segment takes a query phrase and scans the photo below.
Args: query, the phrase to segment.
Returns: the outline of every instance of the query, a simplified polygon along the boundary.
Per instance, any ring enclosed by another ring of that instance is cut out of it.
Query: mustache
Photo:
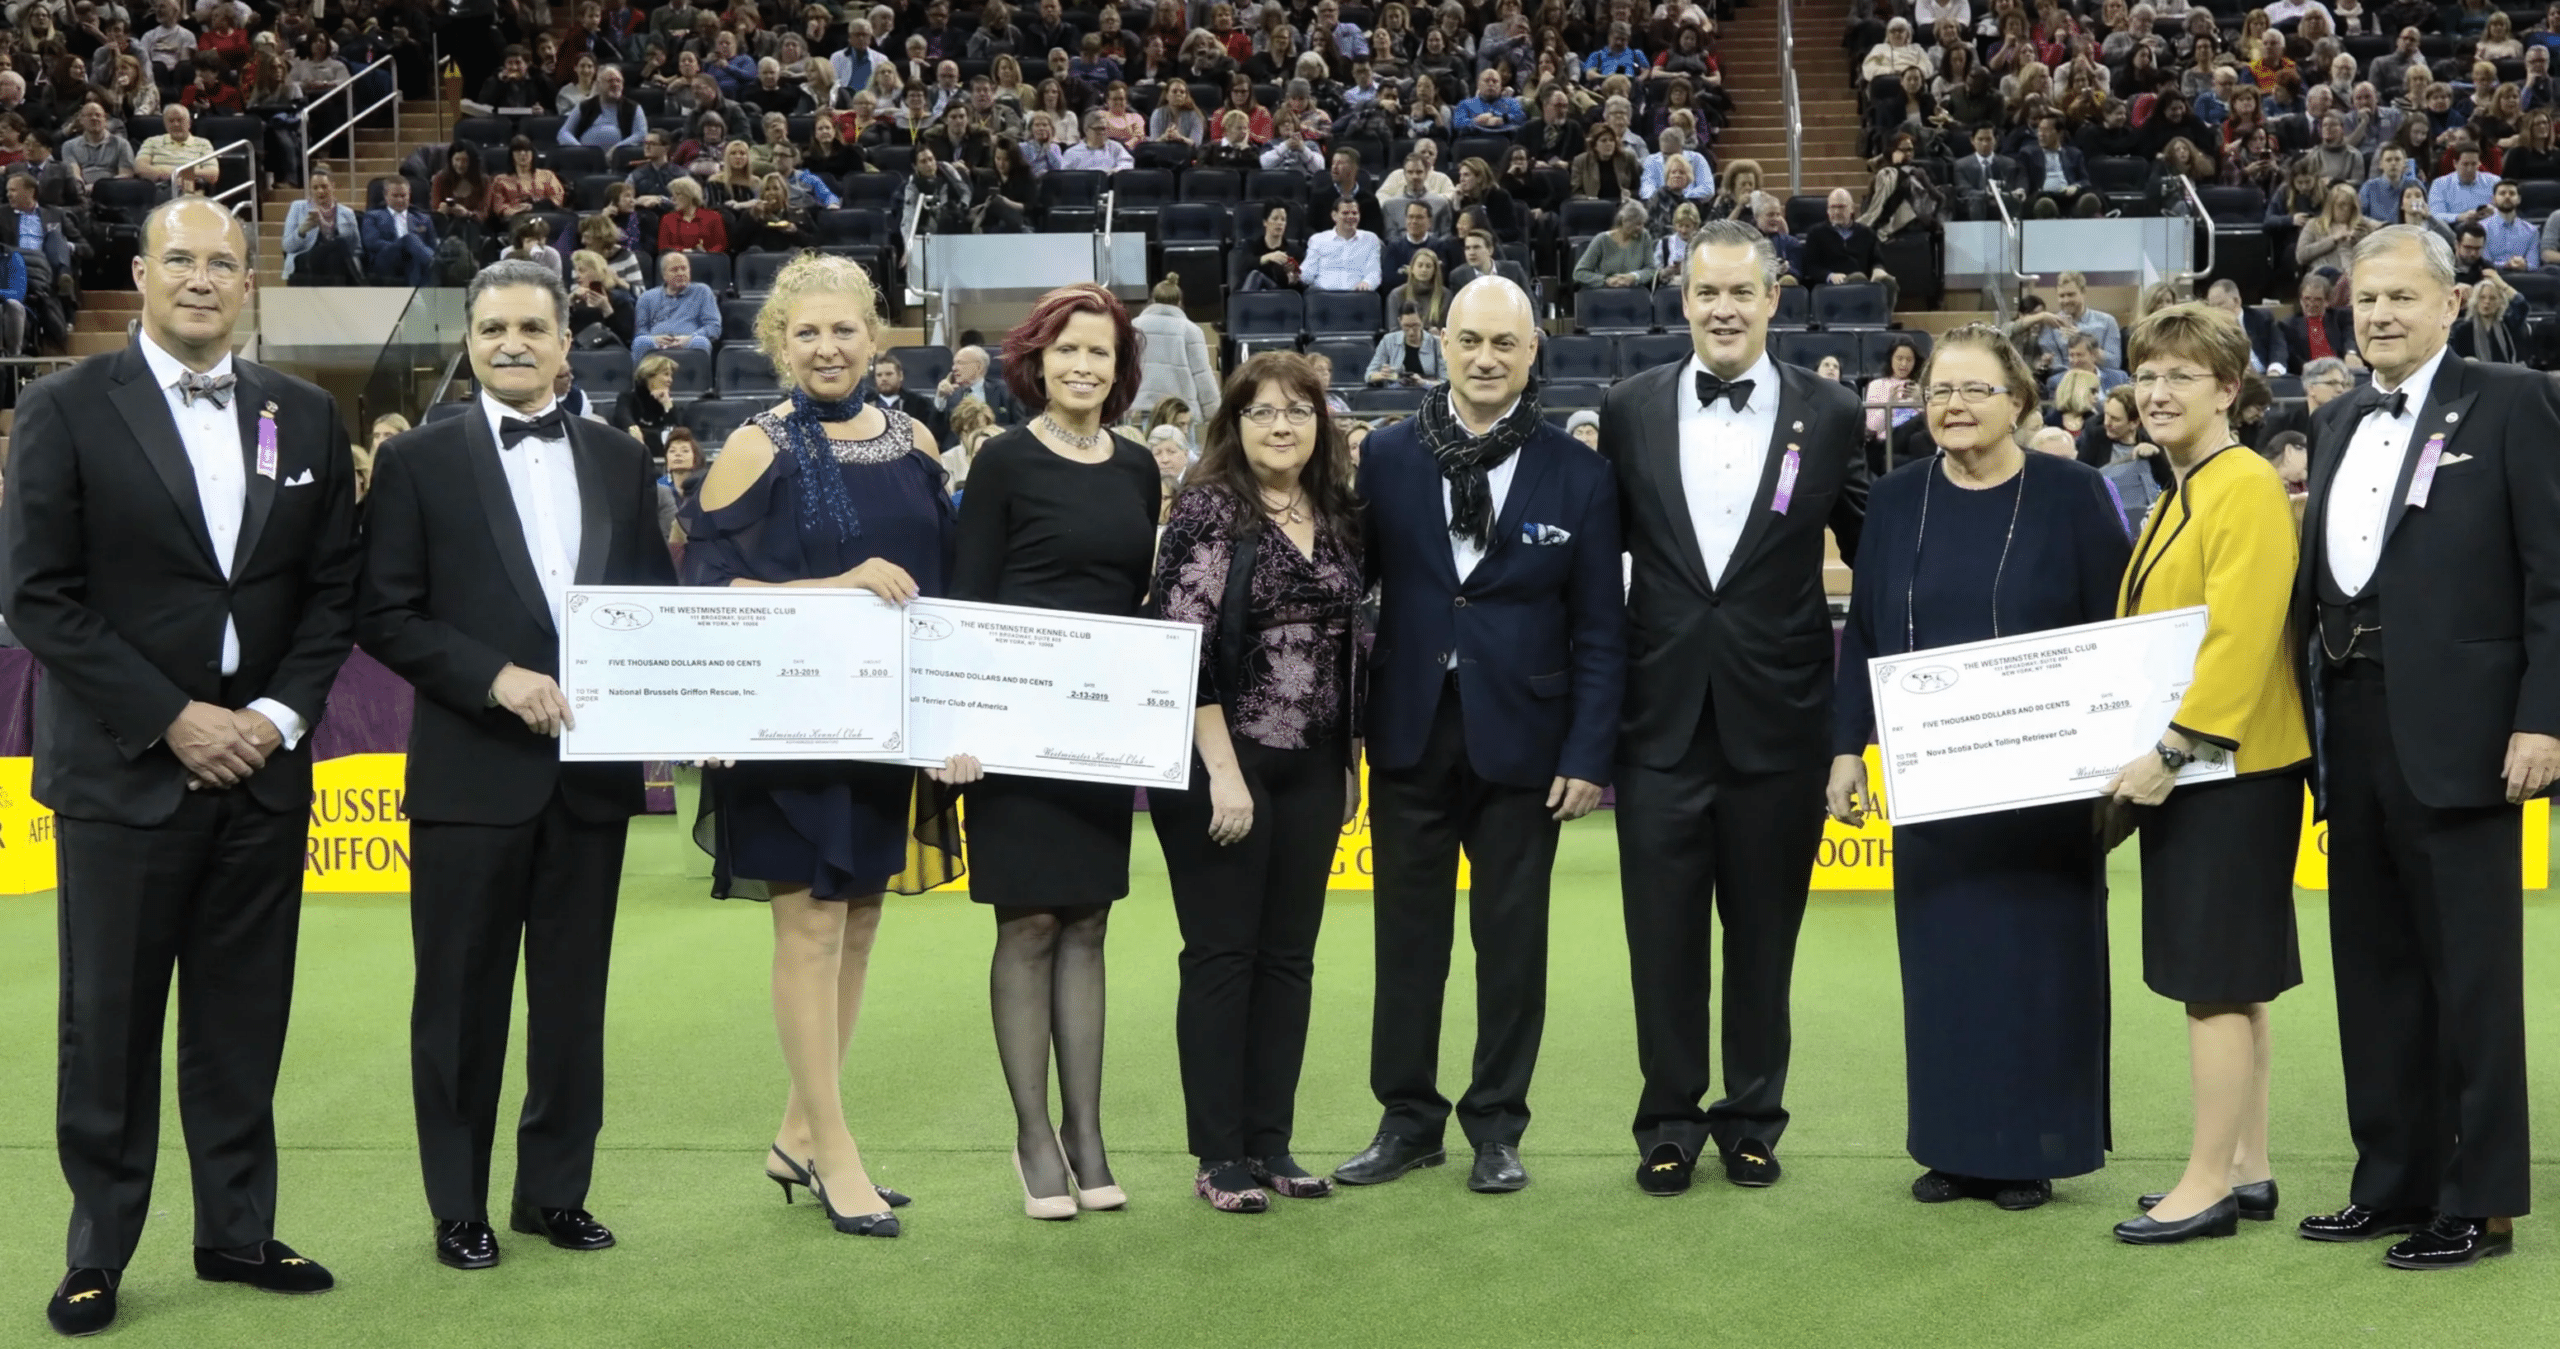
[[[532,368],[539,364],[531,355],[511,357],[502,353],[493,353],[488,363],[494,368]]]

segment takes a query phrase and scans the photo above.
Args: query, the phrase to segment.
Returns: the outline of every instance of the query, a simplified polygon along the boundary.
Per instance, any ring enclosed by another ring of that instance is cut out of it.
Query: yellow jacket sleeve
[[[2272,471],[2216,473],[2208,506],[2194,522],[2208,619],[2191,682],[2172,725],[2191,736],[2236,749],[2253,712],[2261,706],[2268,672],[2280,669],[2299,542],[2282,482]],[[2226,453],[2255,456],[2242,447]]]

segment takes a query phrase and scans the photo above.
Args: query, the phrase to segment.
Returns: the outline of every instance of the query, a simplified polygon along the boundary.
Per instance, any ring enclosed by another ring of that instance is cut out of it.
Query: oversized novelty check
[[[906,607],[909,762],[934,766],[953,753],[975,755],[987,772],[1180,789],[1188,784],[1201,634],[1196,625],[944,600],[916,600]]]
[[[865,591],[804,588],[663,588],[573,587],[562,637],[562,685],[576,724],[561,737],[563,760],[804,759],[904,759],[906,745],[905,620],[899,608]]]
[[[1872,659],[1868,662],[1886,797],[1896,826],[2096,797],[2119,770],[2157,744],[2187,689],[2206,626],[2206,609],[2190,608]],[[2180,771],[2181,784],[2230,778],[2234,770],[2226,754],[2205,746],[2207,756]]]

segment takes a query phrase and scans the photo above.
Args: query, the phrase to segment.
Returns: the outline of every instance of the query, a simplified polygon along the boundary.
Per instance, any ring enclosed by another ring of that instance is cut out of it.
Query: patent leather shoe
[[[848,1235],[896,1238],[901,1234],[901,1221],[892,1211],[847,1215],[834,1208],[823,1181],[816,1176],[813,1167],[806,1167],[811,1173],[810,1188],[837,1232]]]
[[[1467,1185],[1475,1193],[1511,1193],[1524,1189],[1529,1183],[1529,1178],[1515,1145],[1504,1142],[1487,1142],[1477,1148]]]
[[[491,1225],[483,1221],[438,1221],[435,1230],[435,1254],[438,1262],[454,1269],[469,1271],[495,1267],[500,1262],[500,1248]]]
[[[2235,1194],[2227,1196],[2187,1218],[2163,1222],[2146,1213],[2115,1225],[2114,1234],[2122,1243],[2139,1245],[2169,1245],[2207,1237],[2229,1237],[2236,1234],[2240,1218],[2239,1202]]]
[[[2271,1221],[2276,1215],[2278,1204],[2277,1184],[2271,1179],[2233,1188],[2230,1193],[2237,1200],[2240,1218],[2253,1221]],[[2148,1213],[2167,1197],[2165,1192],[2140,1195],[2136,1203],[2142,1212]]]
[[[2393,1268],[2412,1270],[2452,1269],[2470,1266],[2486,1259],[2513,1253],[2513,1231],[2491,1233],[2485,1219],[2440,1214],[2432,1223],[2387,1250],[2384,1261]]]
[[[1691,1185],[1696,1160],[1676,1143],[1666,1141],[1654,1145],[1645,1155],[1636,1174],[1637,1185],[1644,1194],[1654,1197],[1673,1197],[1685,1193]]]
[[[765,1174],[780,1187],[787,1204],[794,1203],[793,1186],[809,1187],[810,1173],[775,1144],[771,1149],[773,1157],[781,1163],[785,1171],[778,1173],[769,1165]],[[874,1188],[884,1202],[894,1209],[907,1206],[913,1202],[910,1196],[888,1187],[874,1184]]]
[[[519,1203],[514,1207],[510,1226],[515,1232],[545,1237],[556,1248],[575,1251],[598,1251],[616,1245],[614,1234],[583,1209],[543,1208]]]
[[[1374,1185],[1390,1182],[1414,1170],[1441,1166],[1448,1160],[1445,1148],[1437,1144],[1425,1144],[1381,1130],[1365,1149],[1336,1168],[1334,1178],[1350,1185]]]
[[[1742,1188],[1766,1188],[1775,1184],[1783,1172],[1774,1154],[1774,1149],[1764,1142],[1745,1138],[1723,1153],[1723,1160],[1728,1182]]]
[[[49,1300],[47,1308],[47,1321],[57,1333],[69,1337],[84,1337],[97,1334],[111,1327],[117,1313],[117,1294],[122,1271],[86,1267],[70,1269]]]
[[[2298,1224],[2297,1234],[2306,1239],[2329,1242],[2362,1242],[2386,1235],[2414,1232],[2429,1225],[2434,1215],[2423,1209],[2374,1209],[2352,1202],[2335,1213],[2309,1215]]]
[[[280,1241],[271,1239],[230,1251],[197,1247],[193,1253],[197,1278],[213,1282],[236,1282],[279,1294],[312,1294],[334,1288],[334,1277],[317,1262],[301,1255]]]

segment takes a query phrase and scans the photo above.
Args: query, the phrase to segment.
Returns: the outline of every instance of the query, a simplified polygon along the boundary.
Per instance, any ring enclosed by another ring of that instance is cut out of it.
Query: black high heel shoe
[[[2278,1209],[2278,1193],[2276,1182],[2271,1179],[2232,1188],[2231,1193],[2238,1203],[2239,1215],[2243,1219],[2257,1221],[2273,1221]],[[2138,1199],[2138,1207],[2146,1214],[2166,1198],[2166,1192],[2142,1195]]]
[[[2237,1197],[2228,1196],[2185,1219],[2164,1222],[2146,1214],[2116,1225],[2113,1233],[2122,1243],[2143,1245],[2177,1244],[2199,1238],[2230,1237],[2236,1235],[2240,1218]]]
[[[792,1189],[795,1184],[804,1187],[811,1187],[811,1173],[781,1151],[777,1145],[771,1149],[772,1154],[790,1174],[778,1176],[769,1167],[765,1174],[780,1186],[787,1204],[794,1203]],[[875,1185],[874,1190],[893,1210],[913,1203],[911,1197],[888,1187]]]
[[[815,1176],[813,1167],[801,1166],[802,1172],[808,1176],[807,1185],[826,1213],[836,1231],[849,1235],[894,1238],[900,1235],[900,1221],[893,1211],[849,1216],[840,1213],[833,1208],[822,1179]]]

